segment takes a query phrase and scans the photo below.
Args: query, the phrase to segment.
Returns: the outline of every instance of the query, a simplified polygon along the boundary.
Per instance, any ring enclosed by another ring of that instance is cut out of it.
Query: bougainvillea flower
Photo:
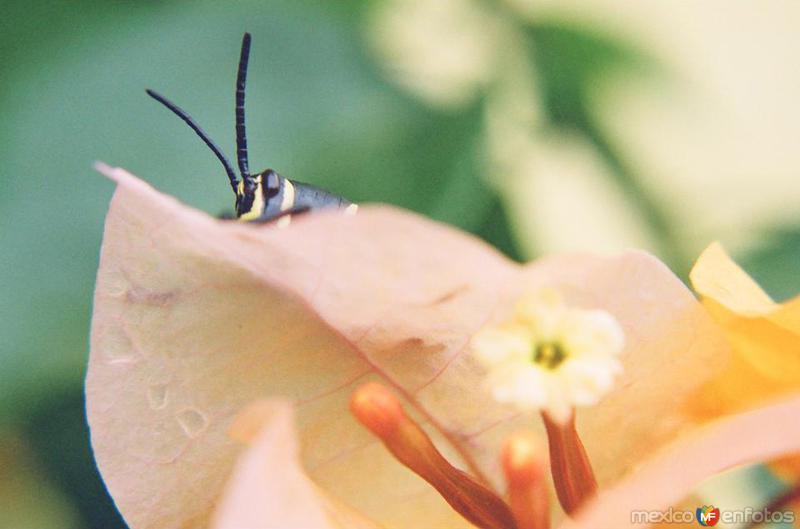
[[[235,417],[253,401],[280,396],[294,405],[302,466],[317,493],[385,527],[463,527],[468,524],[433,488],[403,467],[373,434],[361,426],[350,412],[351,394],[370,380],[388,387],[447,459],[489,491],[502,488],[501,448],[511,432],[530,429],[543,437],[539,419],[497,402],[483,388],[487,370],[470,352],[470,340],[485,325],[508,320],[522,294],[546,288],[558,290],[569,307],[607,312],[623,329],[626,344],[619,356],[622,368],[611,390],[594,406],[578,409],[576,421],[601,489],[613,485],[651,454],[701,422],[688,412],[687,400],[728,361],[729,350],[718,328],[682,283],[658,259],[635,251],[614,257],[581,255],[555,257],[520,266],[471,236],[407,212],[384,206],[364,206],[355,217],[323,212],[297,217],[289,227],[257,226],[216,220],[161,194],[121,169],[102,168],[118,185],[107,219],[96,289],[86,393],[93,448],[100,471],[120,511],[133,528],[206,526],[244,447],[227,435]]]

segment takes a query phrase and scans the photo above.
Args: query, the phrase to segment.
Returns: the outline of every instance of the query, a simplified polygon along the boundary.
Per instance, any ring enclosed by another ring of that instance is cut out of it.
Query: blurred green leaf
[[[41,403],[26,420],[26,436],[40,463],[49,474],[55,486],[71,499],[79,517],[81,529],[110,529],[127,527],[113,503],[96,468],[88,441],[89,433],[84,414],[85,405],[82,388],[75,388],[71,390],[52,394],[50,399]]]
[[[624,72],[628,73],[650,69],[654,61],[635,47],[614,36],[604,34],[593,29],[565,22],[541,20],[526,26],[534,64],[540,76],[539,85],[542,95],[544,109],[553,125],[585,129],[590,121],[592,90],[605,78]]]
[[[361,127],[376,126],[371,134],[348,130],[338,123],[331,124],[325,139],[312,144],[318,149],[309,152],[296,172],[302,181],[307,174],[310,180],[358,201],[391,203],[426,214],[432,218],[454,225],[482,237],[512,257],[520,259],[518,251],[513,243],[505,216],[500,214],[501,204],[495,191],[487,184],[483,137],[484,108],[481,100],[463,111],[449,113],[430,109],[392,89],[388,89],[395,97],[377,106],[387,112],[383,118],[361,123]]]
[[[775,299],[781,301],[796,297],[800,294],[800,227],[787,227],[769,232],[758,247],[745,254],[738,260],[743,268]]]
[[[499,194],[489,185],[486,173],[489,169],[483,133],[484,119],[484,102],[479,99],[469,111],[464,113],[456,125],[456,130],[462,131],[451,144],[451,149],[441,149],[446,154],[450,154],[449,159],[451,166],[442,173],[444,188],[439,194],[428,214],[433,218],[460,227],[477,235],[490,243],[508,256],[519,261],[523,259],[520,251],[512,236],[509,221]]]
[[[681,276],[685,277],[690,263],[675,227],[680,220],[672,217],[662,201],[641,183],[622,150],[618,148],[599,124],[592,111],[597,88],[607,77],[623,74],[629,75],[648,73],[658,70],[655,60],[634,46],[614,36],[605,34],[589,28],[561,21],[540,20],[525,26],[532,63],[535,67],[543,106],[550,126],[577,131],[593,144],[609,169],[617,185],[631,203],[636,206],[640,216],[660,244],[657,254]]]

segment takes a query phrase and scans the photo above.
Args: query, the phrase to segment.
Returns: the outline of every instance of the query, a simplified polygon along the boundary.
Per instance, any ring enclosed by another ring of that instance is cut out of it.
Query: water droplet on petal
[[[177,413],[176,418],[182,429],[188,437],[193,438],[200,434],[205,429],[208,424],[208,420],[204,414],[194,409],[186,409]]]
[[[133,342],[124,329],[119,329],[111,327],[104,330],[104,338],[101,353],[105,358],[107,364],[128,364],[138,362],[140,359],[135,349]]]
[[[150,407],[155,410],[163,409],[167,405],[168,390],[166,384],[152,384],[147,391],[147,397]]]

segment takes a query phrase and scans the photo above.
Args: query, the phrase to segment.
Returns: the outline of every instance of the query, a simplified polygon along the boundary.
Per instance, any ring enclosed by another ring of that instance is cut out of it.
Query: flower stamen
[[[378,437],[397,460],[433,486],[448,503],[455,510],[471,523],[483,529],[515,529],[514,518],[505,502],[492,491],[468,474],[452,466],[436,448],[427,433],[412,419],[406,414],[398,399],[386,388],[378,383],[370,382],[355,390],[350,402],[351,411],[361,424]]]
[[[518,529],[549,529],[550,524],[548,491],[545,482],[546,463],[541,456],[541,451],[538,443],[529,436],[517,434],[513,436],[506,441],[501,454],[502,465],[508,487],[508,496],[510,507],[515,519]]]
[[[546,429],[548,440],[552,477],[560,504],[567,514],[573,514],[590,499],[596,495],[597,489],[597,483],[588,456],[575,428],[574,412],[566,422],[555,421],[544,411],[542,416]]]

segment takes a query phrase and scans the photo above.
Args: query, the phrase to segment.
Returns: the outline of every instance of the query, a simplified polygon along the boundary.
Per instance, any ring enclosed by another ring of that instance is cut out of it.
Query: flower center
[[[532,346],[532,356],[533,362],[547,369],[554,370],[565,360],[567,355],[563,346],[556,342],[535,342]]]

